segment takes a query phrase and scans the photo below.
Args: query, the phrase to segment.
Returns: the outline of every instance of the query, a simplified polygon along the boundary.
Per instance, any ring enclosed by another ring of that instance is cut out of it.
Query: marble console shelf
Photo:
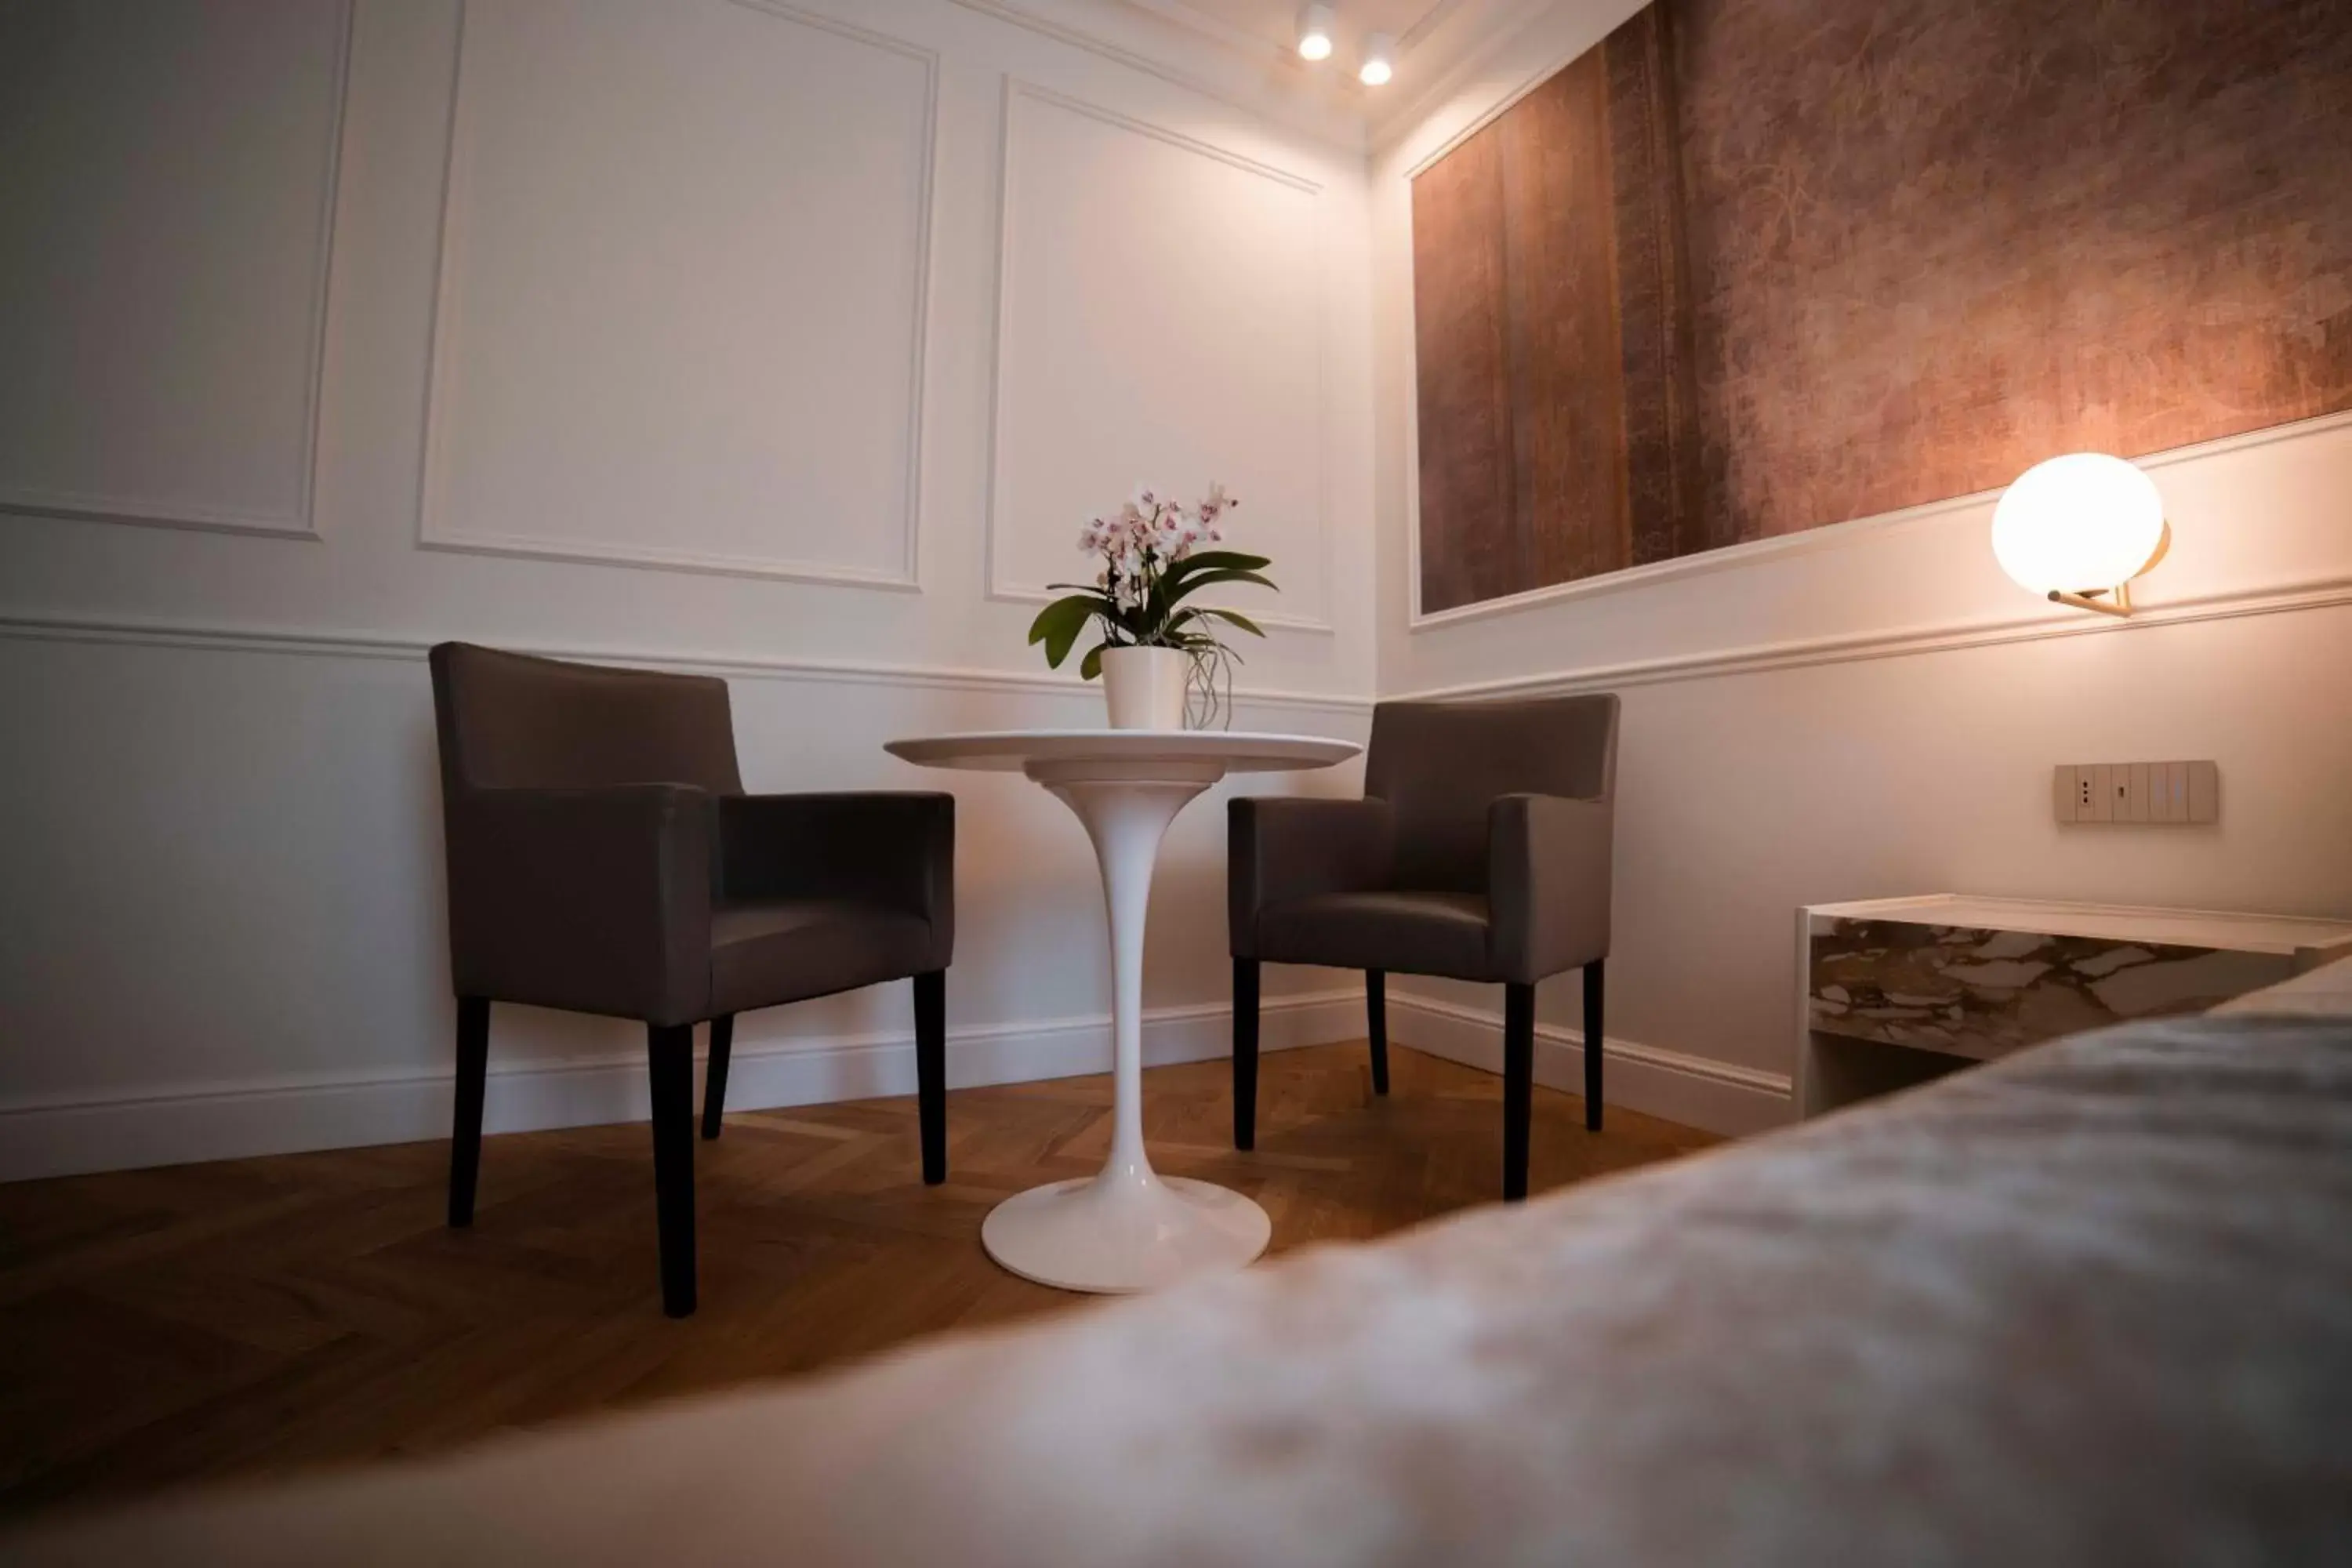
[[[1809,1116],[2074,1032],[2139,1018],[2199,1012],[2289,978],[2352,951],[2352,922],[1944,895],[1808,907],[1799,911],[1799,1110]]]

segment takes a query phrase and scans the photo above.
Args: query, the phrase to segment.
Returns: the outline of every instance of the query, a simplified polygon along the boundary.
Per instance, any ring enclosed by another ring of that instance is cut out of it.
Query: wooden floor
[[[986,1260],[977,1233],[989,1206],[1030,1184],[1091,1172],[1108,1150],[1108,1076],[959,1091],[950,1100],[952,1180],[940,1189],[919,1184],[911,1099],[731,1115],[719,1142],[698,1145],[702,1310],[683,1322],[664,1319],[657,1301],[649,1139],[642,1124],[511,1135],[486,1141],[478,1219],[467,1233],[443,1227],[446,1145],[415,1143],[0,1186],[0,1509],[9,1513],[208,1479],[443,1448],[498,1429],[835,1364],[943,1330],[1076,1309],[1088,1301],[1012,1278]],[[1326,1239],[1370,1237],[1495,1197],[1499,1181],[1499,1079],[1398,1047],[1390,1097],[1372,1097],[1361,1044],[1271,1053],[1264,1060],[1257,1151],[1231,1150],[1229,1064],[1220,1060],[1149,1071],[1146,1127],[1158,1167],[1246,1190],[1270,1211],[1276,1252]],[[1537,1089],[1530,1185],[1538,1191],[1706,1146],[1711,1136],[1614,1108],[1601,1135],[1583,1131],[1580,1100]]]

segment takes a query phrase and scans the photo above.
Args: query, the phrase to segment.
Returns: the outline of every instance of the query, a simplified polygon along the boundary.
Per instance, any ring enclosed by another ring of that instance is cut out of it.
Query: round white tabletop
[[[1102,868],[1113,960],[1114,1120],[1110,1155],[1097,1175],[1034,1188],[999,1204],[983,1223],[982,1239],[989,1255],[1015,1274],[1060,1289],[1108,1293],[1152,1289],[1196,1274],[1239,1268],[1261,1255],[1270,1237],[1270,1219],[1248,1197],[1206,1182],[1159,1176],[1150,1167],[1141,1131],[1140,994],[1143,939],[1150,881],[1160,839],[1181,808],[1229,772],[1287,771],[1332,766],[1360,752],[1354,742],[1318,737],[1212,731],[1040,730],[948,735],[891,742],[886,750],[908,762],[936,767],[1023,772],[1069,805],[1088,831]]]

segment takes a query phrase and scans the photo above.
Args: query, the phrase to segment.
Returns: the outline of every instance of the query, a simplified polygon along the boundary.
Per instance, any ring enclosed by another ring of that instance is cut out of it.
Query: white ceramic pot
[[[1188,657],[1179,649],[1151,647],[1130,647],[1104,649],[1100,667],[1113,730],[1180,730],[1184,727]]]

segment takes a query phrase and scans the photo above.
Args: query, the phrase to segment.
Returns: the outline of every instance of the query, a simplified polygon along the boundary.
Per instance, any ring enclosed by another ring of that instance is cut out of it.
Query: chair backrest
[[[693,785],[719,795],[742,794],[727,685],[722,679],[591,666],[509,653],[459,642],[434,647],[430,655],[445,794],[455,795],[471,787],[592,787],[629,784],[673,783]]]
[[[1536,794],[1608,801],[1613,790],[1619,701],[1612,693],[1517,701],[1381,703],[1376,709],[1367,764],[1365,794],[1390,803],[1395,832],[1394,885],[1407,889],[1486,891],[1488,805],[1500,795]]]

